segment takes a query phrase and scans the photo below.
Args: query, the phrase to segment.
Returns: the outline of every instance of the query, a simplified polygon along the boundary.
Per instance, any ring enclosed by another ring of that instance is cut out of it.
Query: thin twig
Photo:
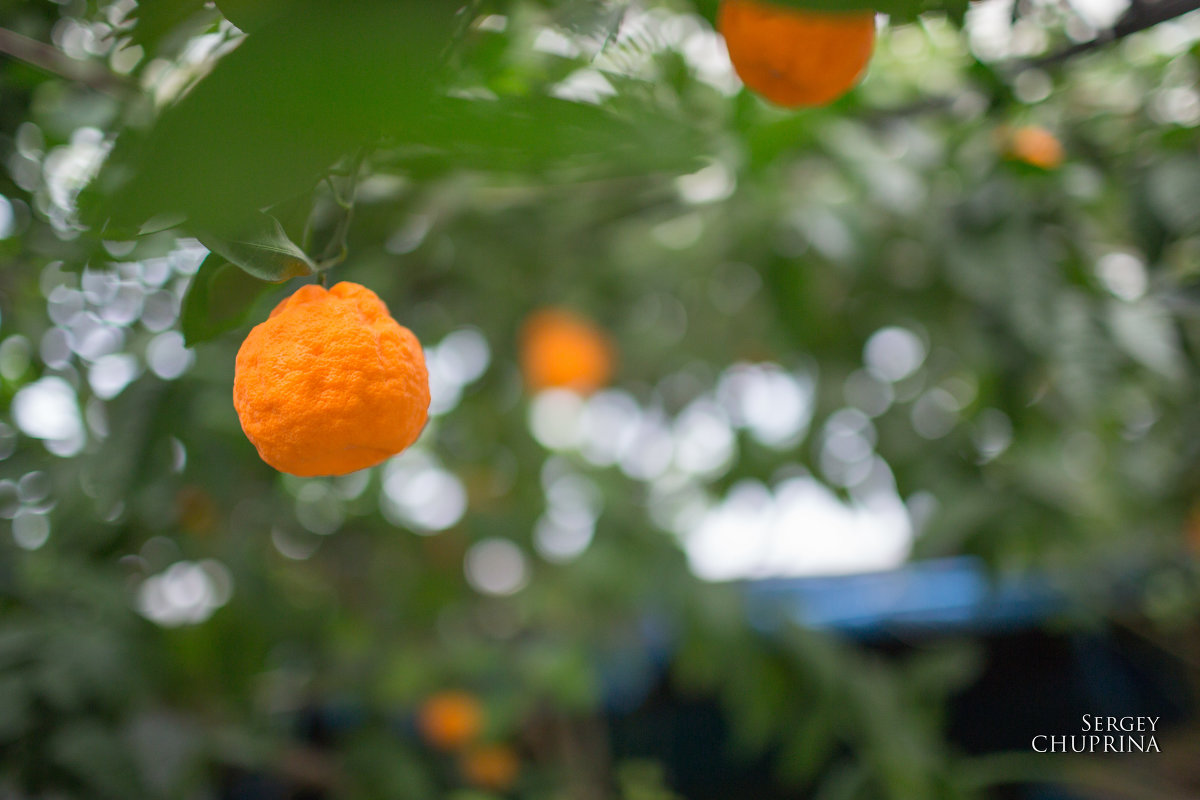
[[[629,10],[628,3],[615,12],[613,21],[608,30],[604,39],[591,59],[593,63],[600,58],[610,44],[616,40],[619,35],[626,16]]]
[[[1200,9],[1200,0],[1142,0],[1131,5],[1130,10],[1111,28],[1101,32],[1094,38],[1036,58],[1014,60],[997,64],[994,68],[999,72],[1014,75],[1031,68],[1043,69],[1059,65],[1074,57],[1103,47],[1133,34]],[[890,108],[873,109],[865,113],[865,117],[868,122],[876,123],[933,112],[939,112],[951,108],[959,97],[953,96],[929,96],[910,103]]]
[[[1133,3],[1125,14],[1109,29],[1100,33],[1094,38],[1018,64],[1022,68],[1034,67],[1041,68],[1052,66],[1159,24],[1200,9],[1200,0],[1153,0],[1153,2],[1143,2]]]
[[[127,83],[106,69],[96,69],[90,64],[73,59],[51,46],[4,28],[0,28],[0,53],[62,78],[83,84],[98,91],[110,94],[118,94],[127,88]]]
[[[323,276],[324,271],[342,262],[348,254],[348,236],[353,216],[359,178],[367,154],[365,148],[361,148],[355,155],[351,164],[345,198],[340,195],[331,178],[328,182],[335,202],[342,210],[342,215],[332,236],[318,262],[318,267]]]

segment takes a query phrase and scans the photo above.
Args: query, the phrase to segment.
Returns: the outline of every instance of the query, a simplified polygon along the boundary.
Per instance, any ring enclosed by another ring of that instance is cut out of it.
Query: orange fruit
[[[875,35],[874,13],[870,11],[842,12],[804,10],[776,6],[756,0],[722,0],[717,16],[717,28],[724,37],[732,64],[745,85],[765,98],[783,107],[818,106],[828,104],[850,90],[858,81],[872,55]]]
[[[280,471],[300,476],[341,475],[374,465],[412,445],[425,425],[430,400],[428,376],[423,351],[415,336],[391,317],[387,308],[375,293],[356,283],[342,282],[329,289],[307,284],[277,306],[267,320],[252,329],[237,353],[233,397],[242,428],[265,462]]]
[[[482,731],[484,722],[484,711],[478,700],[471,694],[461,691],[443,691],[428,698],[419,709],[417,717],[418,728],[429,743],[441,749],[452,750],[461,748],[473,742]]]
[[[586,395],[607,384],[611,376],[615,359],[613,345],[605,332],[586,319],[564,309],[551,308],[538,311],[529,316],[522,327],[520,339],[520,356],[522,371],[528,386],[535,391],[552,388],[567,388]]]
[[[1062,145],[1053,133],[1042,127],[1034,125],[1028,125],[1016,129],[1012,134],[1009,148],[1011,156],[1015,159],[1046,170],[1054,169],[1061,165],[1064,158],[1064,151]]]
[[[479,788],[494,791],[505,791],[512,787],[516,780],[520,767],[519,760],[512,748],[504,745],[493,745],[474,749],[464,754],[460,760],[460,769],[467,782]]]

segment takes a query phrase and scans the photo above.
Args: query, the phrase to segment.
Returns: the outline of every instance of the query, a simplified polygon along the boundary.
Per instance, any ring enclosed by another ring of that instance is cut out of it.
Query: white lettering
[[[1084,735],[1067,735],[1037,734],[1031,740],[1032,751],[1040,753],[1087,753],[1102,752],[1106,753],[1161,752],[1155,736],[1111,735],[1101,735],[1093,733]],[[1082,718],[1083,731],[1096,731],[1129,732],[1146,730],[1155,731],[1160,717],[1142,717],[1138,716],[1110,717],[1084,714]]]

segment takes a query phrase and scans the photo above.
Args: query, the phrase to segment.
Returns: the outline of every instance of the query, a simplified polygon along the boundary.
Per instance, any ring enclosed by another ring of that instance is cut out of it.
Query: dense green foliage
[[[13,533],[0,541],[0,792],[25,797],[208,797],[224,769],[264,770],[355,798],[469,797],[450,759],[430,753],[406,721],[432,691],[462,686],[484,700],[490,741],[513,743],[522,758],[518,797],[669,797],[658,770],[609,761],[595,728],[614,674],[637,686],[659,670],[647,641],[670,641],[670,679],[679,690],[719,696],[746,755],[770,753],[783,782],[834,798],[970,798],[1050,763],[965,758],[944,741],[941,703],[976,665],[970,640],[887,661],[799,627],[767,640],[749,628],[735,588],[695,577],[729,577],[698,540],[722,511],[758,531],[795,490],[900,527],[862,566],[890,566],[910,557],[980,554],[997,573],[1050,568],[1077,591],[1076,625],[1104,625],[1103,576],[1145,568],[1127,625],[1183,639],[1199,602],[1184,530],[1200,483],[1196,281],[1200,270],[1200,28],[1195,13],[1064,60],[1032,63],[1097,33],[1067,6],[1023,2],[972,28],[965,1],[880,0],[869,5],[891,14],[864,84],[829,108],[783,113],[738,87],[711,26],[715,2],[570,0],[291,2],[200,3],[0,2],[0,28],[49,44],[54,57],[0,60],[0,271],[0,513]],[[344,478],[300,480],[272,472],[241,434],[230,400],[234,354],[245,330],[316,270],[371,286],[431,352],[436,413],[416,449],[387,465]],[[570,305],[607,328],[621,352],[614,390],[589,399],[524,391],[515,350],[522,319],[542,305]],[[332,753],[296,752],[292,722],[313,703],[354,716]],[[1031,123],[1053,130],[1067,152],[1061,168],[1042,169],[1009,157],[1010,130]],[[813,524],[782,549],[825,551],[836,532]],[[813,570],[855,567],[835,554]],[[773,570],[751,557],[741,575]]]

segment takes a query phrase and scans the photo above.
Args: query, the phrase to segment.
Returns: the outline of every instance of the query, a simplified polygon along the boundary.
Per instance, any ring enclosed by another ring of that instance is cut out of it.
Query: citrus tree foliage
[[[697,545],[720,513],[772,514],[798,485],[856,510],[892,509],[906,533],[892,559],[973,553],[999,573],[1044,567],[1078,577],[1081,611],[1102,577],[1133,565],[1151,571],[1142,605],[1164,626],[1195,609],[1183,531],[1198,482],[1195,276],[1200,267],[1200,171],[1195,14],[1101,46],[1154,20],[1090,20],[1067,6],[894,0],[868,4],[888,17],[865,83],[829,108],[783,113],[739,88],[712,28],[712,0],[257,1],[33,4],[0,2],[3,36],[0,195],[0,513],[11,525],[0,572],[0,773],[16,797],[194,797],[240,771],[261,772],[351,798],[466,796],[455,757],[432,751],[411,725],[415,708],[439,689],[465,689],[488,709],[483,739],[515,749],[522,767],[510,792],[525,797],[669,797],[662,770],[611,759],[596,728],[613,696],[638,698],[664,669],[676,690],[719,697],[742,755],[768,754],[783,784],[833,797],[971,797],[1022,773],[958,754],[943,738],[942,702],[975,668],[969,641],[884,661],[790,624],[766,634],[749,626],[735,586],[699,581],[736,572]],[[415,449],[389,465],[335,480],[294,480],[263,465],[241,433],[230,400],[234,352],[248,327],[316,271],[371,286],[427,347],[434,379],[434,418]],[[516,350],[521,321],[541,306],[571,306],[608,330],[620,355],[612,390],[587,399],[524,390]],[[1038,167],[1010,156],[1013,131],[1031,124],[1053,131],[1066,159]],[[298,742],[296,718],[310,707],[341,721],[317,748]],[[825,550],[829,532],[799,526],[794,547]],[[787,6],[859,8],[867,3],[781,0]],[[1163,0],[1152,5],[1163,18],[1187,9]],[[991,13],[990,36],[970,20]],[[751,558],[741,575],[771,567]]]

